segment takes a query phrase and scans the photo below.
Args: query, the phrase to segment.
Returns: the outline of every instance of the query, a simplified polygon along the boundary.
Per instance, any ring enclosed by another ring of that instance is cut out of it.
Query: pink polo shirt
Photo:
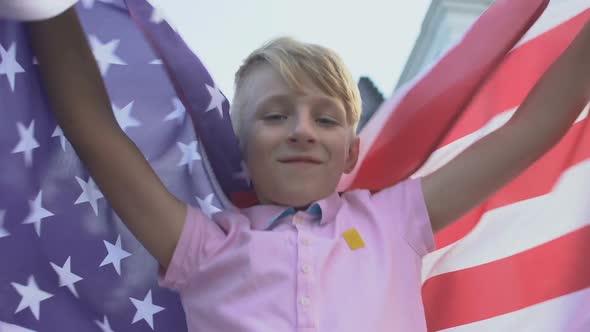
[[[424,255],[434,248],[433,236],[419,179],[405,181],[375,194],[365,190],[350,191],[341,196],[334,194],[317,202],[321,210],[321,217],[300,211],[271,222],[286,211],[286,207],[263,205],[237,211],[224,211],[213,216],[214,222],[198,209],[189,207],[184,228],[168,269],[159,284],[179,292],[185,312],[189,331],[336,331],[341,332],[378,331],[426,331],[426,327],[421,294],[421,262]],[[342,234],[353,227],[364,241],[364,247],[353,249]]]

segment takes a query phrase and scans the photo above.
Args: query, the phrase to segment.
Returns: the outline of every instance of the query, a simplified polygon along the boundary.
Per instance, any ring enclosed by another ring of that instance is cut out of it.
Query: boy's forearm
[[[538,152],[542,154],[547,147],[556,143],[565,133],[576,119],[583,108],[590,100],[590,21],[582,29],[571,44],[547,71],[531,92],[525,101],[516,112],[508,125],[517,125],[530,132],[531,139],[544,144]]]
[[[86,141],[96,139],[93,134],[99,135],[102,128],[119,128],[112,112],[109,98],[96,62],[74,8],[72,7],[62,14],[49,20],[28,23],[31,45],[39,63],[42,79],[55,116],[58,122],[72,143],[76,145],[84,145]]]

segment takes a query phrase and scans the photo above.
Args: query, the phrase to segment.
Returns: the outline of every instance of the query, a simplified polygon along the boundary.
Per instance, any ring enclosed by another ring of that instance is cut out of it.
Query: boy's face
[[[247,99],[246,107],[241,111],[241,134],[246,162],[260,203],[304,207],[333,193],[343,173],[349,173],[354,167],[358,156],[359,146],[359,138],[353,133],[344,108],[340,101],[326,95],[310,82],[306,82],[304,91],[293,91],[276,71],[270,65],[260,64],[247,75],[240,88],[243,97]]]

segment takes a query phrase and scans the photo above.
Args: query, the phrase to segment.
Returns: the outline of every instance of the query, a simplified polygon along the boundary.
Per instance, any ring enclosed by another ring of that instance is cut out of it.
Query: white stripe
[[[515,108],[499,114],[494,117],[478,130],[440,148],[433,153],[421,168],[414,173],[411,177],[412,178],[422,177],[435,171],[446,164],[471,145],[485,136],[504,125],[512,116],[516,110]],[[588,104],[575,121],[575,123],[579,122],[587,118],[589,112],[590,104]]]
[[[527,32],[515,46],[513,49],[518,47],[534,38],[535,38],[549,30],[554,28],[577,15],[590,8],[590,0],[552,0],[544,12],[535,23]]]
[[[477,266],[514,255],[576,230],[590,224],[590,205],[587,200],[590,195],[590,158],[571,167],[563,173],[553,190],[548,194],[537,197],[488,211],[470,233],[454,244],[433,252],[424,257],[422,275],[423,280],[441,274]]]
[[[590,331],[590,292],[590,288],[582,290],[547,301],[510,313],[473,323],[451,328],[440,330],[442,332],[475,332],[498,331],[541,332],[555,332],[560,331],[575,332]]]

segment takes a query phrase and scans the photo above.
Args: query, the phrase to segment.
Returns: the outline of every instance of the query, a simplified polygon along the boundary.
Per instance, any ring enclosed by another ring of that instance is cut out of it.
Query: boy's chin
[[[275,204],[292,207],[299,208],[306,208],[311,204],[328,196],[332,193],[332,191],[320,190],[308,190],[300,190],[302,191],[293,190],[275,195],[274,196],[277,200]]]

